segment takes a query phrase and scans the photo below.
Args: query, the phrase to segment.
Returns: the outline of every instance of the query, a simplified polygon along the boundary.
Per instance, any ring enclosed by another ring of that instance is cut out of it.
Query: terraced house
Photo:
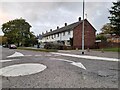
[[[50,29],[50,32],[46,32],[45,34],[42,34],[43,37],[41,41],[44,42],[45,42],[61,43],[61,41],[64,45],[68,46],[72,46],[74,48],[81,48],[82,46],[82,29],[83,19],[82,21],[80,17],[79,16],[79,20],[76,22],[69,25],[68,26],[66,22],[64,26],[64,27],[59,28],[58,25],[56,30],[54,30]],[[96,37],[95,35],[96,31],[94,27],[91,25],[87,19],[85,19],[84,22],[85,27],[84,36],[85,36],[84,40],[85,44],[85,48],[93,48],[95,45],[95,37]]]

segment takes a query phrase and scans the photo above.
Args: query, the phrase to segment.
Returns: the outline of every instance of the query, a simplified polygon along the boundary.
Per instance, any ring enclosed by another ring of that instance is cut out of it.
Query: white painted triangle
[[[20,57],[25,56],[23,54],[19,52],[15,52],[13,55],[7,56],[7,58],[14,57]]]
[[[71,64],[84,69],[86,70],[85,66],[81,63],[79,62],[75,62],[71,63]]]

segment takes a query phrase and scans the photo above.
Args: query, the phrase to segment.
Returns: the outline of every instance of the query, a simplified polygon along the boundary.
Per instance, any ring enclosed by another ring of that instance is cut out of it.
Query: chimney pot
[[[44,33],[45,32],[42,32],[42,36]]]
[[[67,23],[65,23],[65,26],[67,26]]]
[[[79,21],[81,21],[81,17],[79,17]]]
[[[59,26],[57,26],[57,29],[59,29]]]
[[[50,29],[50,32],[52,32],[52,29]]]

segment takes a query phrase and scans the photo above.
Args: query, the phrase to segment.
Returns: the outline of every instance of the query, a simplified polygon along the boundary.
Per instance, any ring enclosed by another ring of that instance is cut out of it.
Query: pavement
[[[95,56],[102,57],[115,58],[119,58],[119,55],[120,53],[116,52],[109,52],[103,51],[105,52],[92,50],[90,48],[89,52],[88,50],[84,50],[84,55]],[[59,53],[72,54],[78,55],[82,55],[82,50],[58,50]],[[26,47],[29,48],[33,49],[37,49],[39,48],[31,47]]]
[[[5,71],[4,73],[1,72],[0,74],[2,78],[2,88],[118,88],[118,78],[120,70],[118,67],[118,61],[110,61],[94,59],[85,58],[77,57],[70,56],[71,55],[75,55],[82,56],[79,50],[78,51],[74,50],[71,51],[67,50],[68,51],[63,50],[58,51],[56,54],[52,52],[39,52],[23,50],[10,49],[6,48],[2,48],[2,58],[1,60],[2,66],[0,70]],[[88,52],[86,51],[84,56],[95,56],[107,58],[113,58],[115,59],[119,56],[115,55],[118,53],[109,52],[105,52],[103,53],[96,51],[92,51]],[[68,54],[69,56],[62,55],[60,54]]]

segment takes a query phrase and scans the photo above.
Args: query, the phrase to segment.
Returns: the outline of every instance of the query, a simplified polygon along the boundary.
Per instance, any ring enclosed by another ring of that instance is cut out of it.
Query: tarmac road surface
[[[62,53],[66,53],[64,52],[59,52],[60,54],[41,52],[30,51],[20,50],[10,49],[6,48],[2,48],[2,58],[1,60],[2,66],[0,70],[3,72],[0,72],[2,79],[2,88],[118,88],[118,72],[120,72],[120,70],[118,67],[118,61],[110,61],[85,58],[71,57],[72,56],[59,55]]]

